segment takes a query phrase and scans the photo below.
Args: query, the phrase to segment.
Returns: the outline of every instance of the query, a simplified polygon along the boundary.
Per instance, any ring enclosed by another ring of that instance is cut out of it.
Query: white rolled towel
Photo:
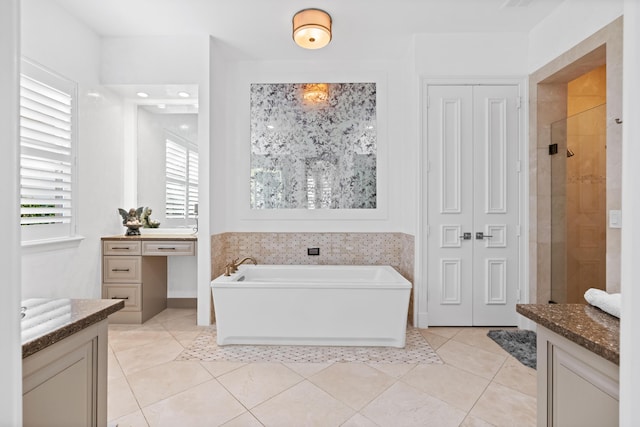
[[[620,318],[621,294],[619,293],[610,294],[600,289],[590,288],[585,292],[584,297],[587,302],[616,317]]]

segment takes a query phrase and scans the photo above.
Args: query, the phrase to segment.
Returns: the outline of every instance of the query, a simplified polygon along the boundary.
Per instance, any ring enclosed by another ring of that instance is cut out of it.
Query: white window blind
[[[74,215],[73,193],[75,169],[75,151],[76,84],[50,71],[27,60],[23,60],[20,84],[20,148],[21,210],[22,241],[69,237],[74,234]]]
[[[197,147],[188,141],[176,135],[168,133],[166,139],[166,215],[167,219],[184,219],[196,217],[195,206],[198,202],[198,158]]]

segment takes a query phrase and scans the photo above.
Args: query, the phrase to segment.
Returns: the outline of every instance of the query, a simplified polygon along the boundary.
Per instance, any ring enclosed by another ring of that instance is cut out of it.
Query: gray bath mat
[[[379,347],[349,347],[327,346],[289,346],[267,345],[230,345],[219,347],[216,343],[216,333],[214,329],[198,336],[175,360],[181,361],[186,360],[215,361],[301,363],[351,362],[374,363],[415,363],[428,364],[432,363],[441,364],[441,360],[418,330],[414,328],[407,328],[405,348]]]
[[[486,334],[494,341],[514,357],[526,366],[536,369],[537,358],[536,351],[536,332],[528,330],[491,330]]]

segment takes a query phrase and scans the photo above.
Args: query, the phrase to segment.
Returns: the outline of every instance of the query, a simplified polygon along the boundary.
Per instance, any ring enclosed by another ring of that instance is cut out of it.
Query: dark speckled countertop
[[[619,319],[593,306],[582,304],[518,304],[516,308],[517,312],[546,328],[558,334],[608,360],[619,366],[620,344],[620,324]]]
[[[124,300],[78,299],[29,299],[22,302],[25,314],[21,321],[22,335],[22,357],[25,358],[49,346],[94,324],[107,318],[107,316],[125,307]]]

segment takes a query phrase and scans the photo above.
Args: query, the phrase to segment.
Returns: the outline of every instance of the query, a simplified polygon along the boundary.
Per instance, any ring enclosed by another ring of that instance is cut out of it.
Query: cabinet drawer
[[[103,281],[106,283],[141,283],[141,257],[137,256],[103,256]]]
[[[103,241],[103,255],[141,255],[141,241]]]
[[[191,241],[167,241],[142,241],[142,256],[191,256],[195,255],[195,242]]]
[[[142,309],[141,304],[141,284],[124,284],[120,285],[103,285],[103,298],[108,299],[124,299],[125,306],[121,311],[139,311]]]

